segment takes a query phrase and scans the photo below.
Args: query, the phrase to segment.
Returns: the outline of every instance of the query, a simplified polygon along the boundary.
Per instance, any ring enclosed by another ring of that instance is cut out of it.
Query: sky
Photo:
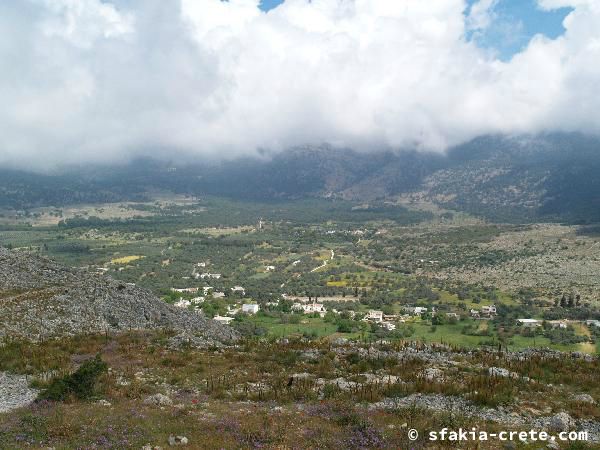
[[[542,10],[535,0],[501,0],[493,3],[490,15],[490,25],[479,33],[470,34],[469,38],[474,40],[479,46],[494,51],[502,60],[506,61],[525,48],[531,39],[538,33],[554,40],[565,33],[563,22],[566,17],[574,9],[566,7],[550,10]],[[466,11],[467,15],[472,6],[477,1],[471,0]]]
[[[364,151],[407,148],[440,152],[483,134],[525,134],[554,131],[600,132],[600,95],[600,0],[262,0],[2,0],[0,10],[0,166],[48,170],[70,164],[124,162],[139,156],[198,159],[224,159],[283,151],[295,146],[329,144]]]
[[[507,60],[526,47],[527,43],[537,34],[542,34],[553,39],[563,34],[565,30],[562,23],[566,16],[573,10],[569,6],[550,10],[542,10],[536,0],[500,0],[492,3],[491,13],[492,19],[488,27],[479,33],[469,33],[468,39],[472,39],[481,47],[489,49],[495,52],[500,59]],[[263,11],[267,12],[282,4],[285,0],[261,0],[260,7]],[[477,0],[467,0],[464,12],[467,16],[472,6],[477,3]]]

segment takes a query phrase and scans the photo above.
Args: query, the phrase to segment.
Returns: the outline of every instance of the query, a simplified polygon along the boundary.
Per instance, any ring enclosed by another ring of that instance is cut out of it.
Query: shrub
[[[63,401],[69,397],[74,396],[80,399],[87,399],[93,396],[96,384],[99,377],[108,370],[108,366],[100,357],[100,355],[96,355],[96,357],[84,362],[74,373],[53,380],[49,386],[40,394],[39,398],[44,399],[58,401]]]

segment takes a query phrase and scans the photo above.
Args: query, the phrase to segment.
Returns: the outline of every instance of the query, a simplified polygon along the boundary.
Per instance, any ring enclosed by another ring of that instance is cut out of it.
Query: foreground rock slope
[[[238,335],[232,328],[219,324],[201,315],[166,304],[150,292],[132,285],[116,281],[107,276],[94,274],[82,269],[70,269],[41,256],[0,248],[0,337],[7,336],[37,340],[88,333],[161,328],[172,329],[180,333],[180,339],[188,339],[195,344],[213,345],[235,341]]]

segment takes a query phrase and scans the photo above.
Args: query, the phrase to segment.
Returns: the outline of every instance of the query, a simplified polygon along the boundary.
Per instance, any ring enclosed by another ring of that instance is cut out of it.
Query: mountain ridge
[[[0,171],[0,209],[24,209],[48,205],[59,206],[71,203],[93,203],[148,200],[148,191],[159,189],[201,197],[208,195],[256,201],[313,197],[338,198],[360,202],[396,199],[401,196],[414,200],[428,201],[444,208],[465,212],[491,220],[515,222],[543,221],[600,222],[600,210],[589,205],[600,205],[600,181],[596,175],[600,169],[600,138],[575,133],[556,133],[524,136],[483,136],[448,150],[445,154],[420,152],[414,150],[362,152],[328,146],[294,148],[267,158],[244,158],[219,163],[203,161],[179,164],[149,160],[140,160],[125,166],[75,169],[56,175],[34,175],[11,171]]]

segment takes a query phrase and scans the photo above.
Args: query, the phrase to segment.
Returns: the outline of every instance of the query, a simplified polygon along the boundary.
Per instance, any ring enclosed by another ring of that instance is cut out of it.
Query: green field
[[[500,343],[497,328],[502,323],[510,329],[502,331],[504,345],[511,349],[549,346],[556,349],[596,352],[596,336],[585,327],[574,329],[563,337],[544,330],[534,338],[516,327],[516,318],[579,319],[600,316],[600,311],[587,302],[580,308],[555,307],[548,293],[530,289],[508,290],[503,287],[426,275],[439,269],[483,266],[489,269],[515,258],[528,255],[521,250],[488,252],[481,249],[503,233],[522,232],[522,228],[506,225],[452,223],[446,228],[425,214],[385,205],[378,208],[354,211],[352,202],[323,200],[285,201],[263,203],[243,202],[214,198],[184,202],[136,205],[151,216],[109,220],[89,216],[72,218],[54,226],[3,225],[0,229],[0,245],[40,253],[68,265],[105,271],[111,277],[146,288],[173,304],[177,299],[171,288],[210,287],[226,296],[221,299],[209,298],[200,306],[208,316],[227,314],[227,307],[239,307],[242,299],[231,292],[233,286],[244,286],[245,300],[264,304],[282,299],[284,295],[294,298],[333,299],[339,303],[327,306],[339,310],[352,309],[359,319],[343,324],[336,321],[304,317],[289,319],[290,310],[282,307],[251,319],[259,331],[273,337],[300,335],[310,338],[338,336],[375,339],[403,339],[445,343],[469,348]],[[408,306],[419,306],[460,315],[464,319],[455,324],[441,323],[432,328],[431,317],[422,322],[411,318],[411,329],[398,325],[403,332],[393,335],[359,321],[370,308],[401,315]],[[470,312],[494,304],[499,308],[499,317],[491,323],[487,336],[475,330],[483,324],[469,319]],[[218,279],[198,277],[205,272],[222,274]],[[338,334],[338,329],[351,332]]]

